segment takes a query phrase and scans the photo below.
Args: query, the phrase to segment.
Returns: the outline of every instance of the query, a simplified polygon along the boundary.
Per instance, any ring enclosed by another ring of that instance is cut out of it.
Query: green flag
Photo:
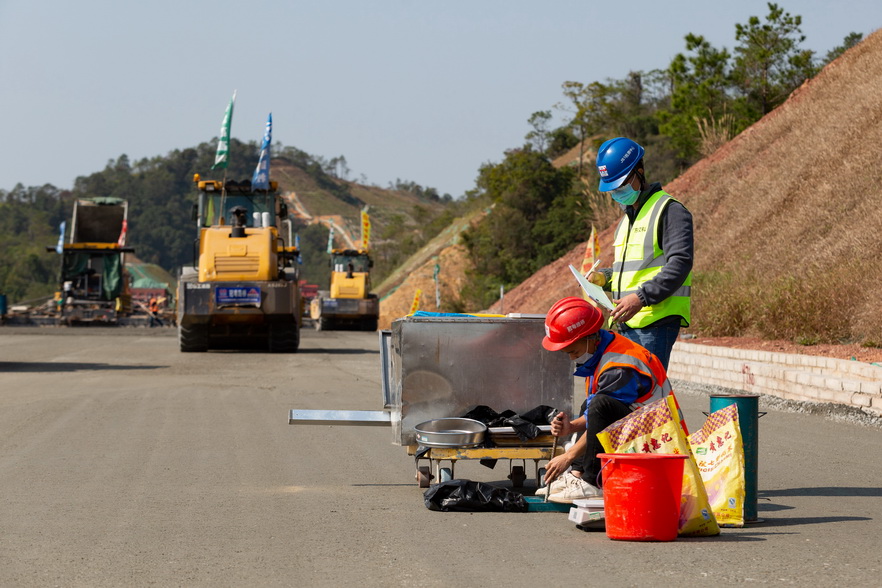
[[[226,169],[229,162],[229,149],[231,122],[233,113],[234,103],[236,95],[235,89],[233,95],[227,107],[221,127],[215,161],[211,168],[212,170],[217,169]]]
[[[327,253],[332,253],[333,248],[334,228],[333,223],[330,227],[328,242],[327,249]]]

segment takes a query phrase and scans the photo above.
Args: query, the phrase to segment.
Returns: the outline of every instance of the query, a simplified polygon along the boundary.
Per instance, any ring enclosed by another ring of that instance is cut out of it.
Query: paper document
[[[605,293],[602,288],[588,281],[574,266],[570,264],[569,268],[575,276],[586,295],[599,304],[610,311],[614,310],[614,306]]]

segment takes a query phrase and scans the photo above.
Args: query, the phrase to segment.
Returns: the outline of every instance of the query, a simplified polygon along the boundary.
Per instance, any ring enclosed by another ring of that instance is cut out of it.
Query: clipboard
[[[588,281],[574,266],[570,264],[569,268],[579,283],[586,295],[599,304],[610,311],[614,311],[615,307],[609,299],[604,291],[598,286]]]

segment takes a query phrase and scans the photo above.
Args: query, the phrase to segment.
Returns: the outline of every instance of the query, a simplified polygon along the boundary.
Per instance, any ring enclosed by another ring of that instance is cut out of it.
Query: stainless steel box
[[[540,344],[544,334],[544,322],[541,318],[449,317],[408,317],[394,321],[388,338],[381,337],[384,380],[384,399],[393,429],[393,444],[412,445],[416,443],[413,429],[418,423],[438,418],[462,416],[477,405],[485,405],[499,412],[510,409],[519,414],[544,404],[570,413],[574,410],[572,362],[565,353],[545,351]]]

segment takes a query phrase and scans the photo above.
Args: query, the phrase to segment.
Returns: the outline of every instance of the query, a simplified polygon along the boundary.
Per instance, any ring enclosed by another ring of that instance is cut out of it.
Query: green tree
[[[570,250],[574,245],[587,239],[590,231],[591,221],[593,214],[587,198],[578,190],[578,186],[574,182],[573,189],[563,192],[556,197],[544,218],[538,220],[531,231],[531,236],[537,244],[536,253],[536,265],[540,268],[554,261]]]
[[[687,53],[676,54],[666,72],[670,83],[670,106],[657,111],[660,132],[668,136],[679,157],[686,161],[693,161],[699,155],[701,138],[696,121],[709,117],[719,117],[725,115],[731,102],[729,95],[731,84],[729,69],[730,55],[726,49],[716,49],[702,36],[689,33],[685,37]]]
[[[27,188],[19,184],[11,192],[0,191],[0,249],[4,254],[0,259],[0,293],[6,294],[10,303],[34,302],[43,297],[48,297],[58,289],[59,255],[45,250],[48,245],[54,247],[58,239],[58,226],[65,216],[68,192],[60,191],[51,185]]]
[[[733,70],[733,78],[748,105],[761,117],[783,102],[792,91],[816,72],[810,51],[802,50],[799,46],[806,38],[801,32],[801,16],[793,16],[775,3],[768,3],[769,12],[763,23],[759,17],[751,16],[746,24],[736,24],[735,64]]]
[[[829,51],[821,63],[819,67],[823,67],[837,58],[844,53],[844,52],[858,44],[863,38],[863,34],[854,32],[850,32],[844,39],[842,44]]]
[[[463,295],[473,309],[485,308],[497,298],[499,286],[513,287],[531,275],[539,268],[563,254],[577,242],[587,237],[587,223],[580,217],[584,212],[578,203],[580,195],[576,172],[573,168],[555,169],[546,156],[530,148],[508,151],[502,163],[482,166],[477,182],[479,193],[476,198],[492,209],[484,221],[464,233],[463,240],[475,269],[469,276]]]
[[[534,112],[528,120],[532,130],[524,137],[533,148],[542,153],[546,153],[549,145],[549,127],[552,117],[551,111],[547,110]]]
[[[555,107],[570,113],[572,117],[569,125],[578,141],[579,149],[579,156],[577,167],[579,176],[582,177],[583,158],[586,146],[586,140],[592,129],[591,113],[589,109],[590,93],[589,88],[581,82],[567,81],[562,84],[564,98],[569,102],[558,103]]]
[[[579,144],[579,140],[575,135],[569,125],[565,125],[550,131],[548,138],[548,143],[546,153],[552,159],[562,155],[574,147]]]

